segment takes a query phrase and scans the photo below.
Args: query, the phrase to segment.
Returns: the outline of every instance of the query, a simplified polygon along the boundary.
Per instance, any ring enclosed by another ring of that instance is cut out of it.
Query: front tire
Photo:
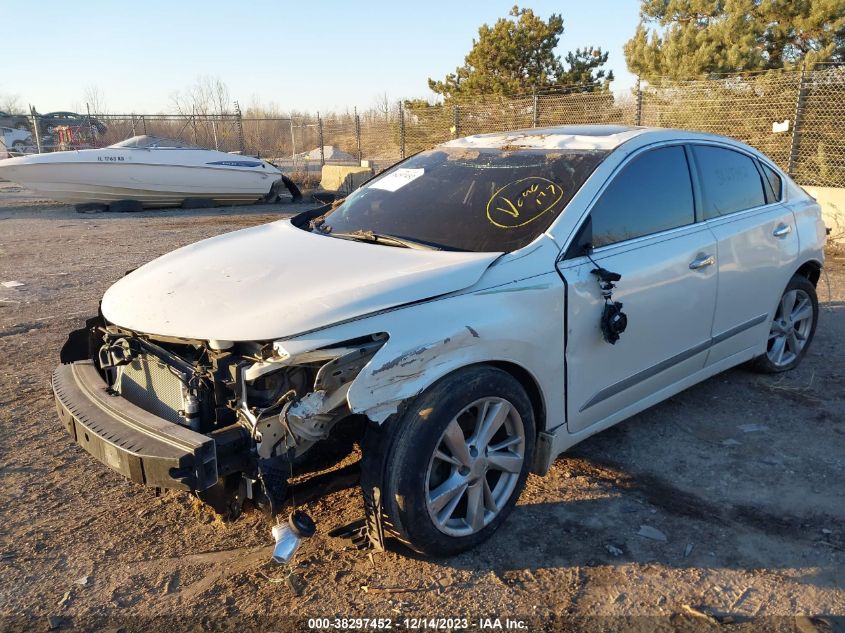
[[[536,433],[533,409],[524,388],[508,372],[488,366],[475,366],[458,371],[440,380],[413,401],[392,424],[398,424],[387,459],[382,499],[387,519],[397,537],[415,551],[432,556],[451,555],[478,545],[491,536],[512,510],[523,488],[533,457]]]
[[[755,359],[753,365],[755,369],[763,373],[778,373],[794,369],[800,362],[806,353],[814,336],[817,324],[819,311],[816,290],[813,284],[803,275],[795,275],[791,279],[779,301],[767,340],[766,353]]]

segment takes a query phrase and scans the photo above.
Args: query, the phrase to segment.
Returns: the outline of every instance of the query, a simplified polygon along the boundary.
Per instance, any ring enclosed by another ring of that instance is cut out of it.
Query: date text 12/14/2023
[[[470,629],[485,630],[528,630],[528,621],[516,618],[484,617],[477,618],[457,617],[433,617],[389,618],[353,618],[308,618],[307,627],[313,630],[390,630],[394,629],[417,630],[466,630]]]

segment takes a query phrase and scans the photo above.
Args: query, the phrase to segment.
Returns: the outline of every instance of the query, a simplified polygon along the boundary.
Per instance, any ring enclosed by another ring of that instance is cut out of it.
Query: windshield
[[[175,139],[144,135],[136,136],[114,144],[108,147],[115,148],[145,148],[149,149],[162,148],[201,149],[198,146]]]
[[[321,228],[332,233],[369,232],[412,240],[450,250],[485,252],[509,252],[525,246],[548,228],[608,152],[595,150],[520,150],[449,148],[441,147],[416,155],[388,170],[353,193],[338,207],[327,215]]]

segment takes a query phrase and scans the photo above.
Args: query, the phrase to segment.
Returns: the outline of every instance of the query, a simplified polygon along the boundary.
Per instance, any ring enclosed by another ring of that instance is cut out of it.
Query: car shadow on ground
[[[50,202],[30,204],[12,208],[0,206],[0,220],[11,219],[53,219],[70,221],[115,220],[125,220],[155,218],[223,218],[230,216],[271,215],[290,216],[320,206],[320,202],[308,201],[306,202],[224,206],[201,209],[186,209],[176,208],[146,209],[136,212],[77,212],[73,206],[60,206]]]
[[[488,542],[457,556],[433,560],[444,568],[491,572],[507,584],[548,569],[562,570],[582,567],[642,565],[694,570],[718,569],[752,573],[773,568],[796,582],[822,588],[845,589],[845,530],[840,529],[845,517],[841,488],[836,482],[843,469],[842,450],[845,446],[841,357],[845,327],[845,301],[822,301],[819,327],[814,347],[799,369],[780,375],[759,375],[742,366],[712,378],[585,441],[556,460],[548,477],[531,476],[518,506]],[[423,559],[398,544],[388,547],[399,556]],[[805,503],[792,503],[794,496],[806,497]],[[560,501],[534,501],[555,496]],[[821,283],[819,295],[828,294]]]
[[[387,548],[400,556],[432,562],[446,568],[470,570],[480,574],[491,571],[506,584],[519,583],[521,578],[530,578],[543,570],[561,570],[583,567],[641,565],[693,570],[726,569],[751,572],[762,569],[780,569],[797,582],[838,589],[845,587],[845,570],[827,557],[833,549],[845,552],[845,541],[840,534],[820,536],[818,526],[831,524],[822,518],[776,516],[748,506],[727,507],[711,514],[712,506],[689,494],[671,491],[649,479],[634,478],[626,480],[631,490],[585,501],[520,505],[509,517],[506,525],[487,542],[476,549],[453,557],[433,559],[419,555],[392,541]],[[682,524],[664,516],[655,517],[650,500],[663,504],[658,511],[665,510],[685,520]],[[701,533],[711,531],[714,524],[724,535],[724,540],[715,544]],[[752,554],[746,550],[746,542],[765,540]],[[805,552],[814,553],[808,558],[801,558]]]

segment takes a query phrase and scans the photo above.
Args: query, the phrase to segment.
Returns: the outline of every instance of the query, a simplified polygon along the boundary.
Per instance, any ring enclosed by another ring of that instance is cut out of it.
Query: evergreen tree
[[[607,62],[607,55],[598,48],[590,47],[567,54],[568,71],[564,66],[555,49],[564,30],[562,15],[552,14],[546,22],[529,9],[513,6],[508,18],[500,18],[492,27],[484,23],[479,29],[479,36],[465,58],[465,63],[442,81],[428,80],[430,89],[447,100],[468,95],[511,95],[528,93],[535,89],[542,90],[584,82],[596,89],[605,87],[613,78],[612,73],[599,69]]]
[[[625,45],[626,60],[630,71],[652,82],[664,77],[675,79],[688,79],[717,74],[732,74],[748,71],[799,67],[803,62],[845,61],[845,2],[841,0],[642,0],[640,9],[641,21],[633,37]]]

